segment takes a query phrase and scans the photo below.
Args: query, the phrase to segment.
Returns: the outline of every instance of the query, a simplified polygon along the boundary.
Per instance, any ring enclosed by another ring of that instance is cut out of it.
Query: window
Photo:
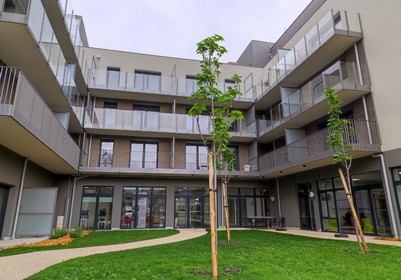
[[[113,187],[90,187],[84,186],[83,190],[83,194],[81,203],[80,220],[80,226],[85,229],[111,229],[111,225],[113,197]]]
[[[114,88],[114,89],[119,87],[120,75],[120,70],[119,68],[107,67],[107,85],[106,83],[107,88]]]
[[[99,165],[101,167],[112,167],[113,163],[113,155],[114,143],[114,139],[102,139],[101,142],[100,154]]]
[[[121,228],[164,228],[165,226],[166,191],[166,187],[124,187],[123,192],[121,220]]]
[[[208,166],[207,162],[207,158],[208,152],[205,146],[201,143],[191,143],[186,145],[186,169],[193,170],[201,169],[206,171]]]
[[[189,131],[190,130],[198,132],[200,127],[200,130],[204,133],[208,133],[209,131],[209,120],[210,118],[207,112],[204,112],[204,115],[200,115],[198,116],[199,122],[199,128],[198,125],[197,119],[196,117],[192,117],[188,115],[186,119],[186,127]],[[190,107],[186,109],[186,114],[189,114]]]
[[[235,81],[226,79],[224,83],[224,92],[228,92],[229,87],[233,87],[231,88],[235,89]]]
[[[133,111],[134,125],[139,128],[157,129],[159,126],[159,119],[160,105],[156,104],[135,103],[134,105],[133,103]]]
[[[193,76],[187,76],[186,79],[186,92],[187,94],[191,94],[195,92],[199,89],[199,86],[197,84],[197,79]]]
[[[18,1],[6,0],[4,4],[4,10],[2,11],[9,13],[21,14],[26,15],[28,8],[29,1]]]
[[[117,101],[115,101],[105,100],[104,105],[104,123],[106,126],[109,125],[115,125],[116,123],[117,104]]]
[[[130,164],[130,168],[157,168],[158,147],[158,143],[155,141],[132,141],[131,146]]]
[[[233,152],[235,156],[234,169],[235,170],[239,170],[239,165],[238,150],[238,146],[229,146],[228,148]]]
[[[161,73],[150,72],[142,71],[135,71],[134,86],[137,91],[152,92],[160,92],[161,86]]]

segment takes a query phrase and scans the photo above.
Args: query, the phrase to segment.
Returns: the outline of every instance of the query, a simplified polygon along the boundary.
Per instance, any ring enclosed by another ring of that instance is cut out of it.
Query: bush
[[[70,231],[70,237],[75,238],[81,237],[83,233],[83,231],[82,227],[78,227],[73,229]]]
[[[60,238],[64,236],[68,233],[67,229],[66,229],[60,228],[62,229],[55,229],[53,233],[51,234],[49,238],[51,239],[55,239]]]

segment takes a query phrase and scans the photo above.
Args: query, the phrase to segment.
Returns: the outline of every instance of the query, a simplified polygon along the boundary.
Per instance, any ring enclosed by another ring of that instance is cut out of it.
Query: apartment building
[[[100,229],[182,228],[209,226],[209,207],[207,165],[207,152],[201,141],[196,121],[187,114],[192,103],[187,97],[197,89],[195,76],[200,70],[199,61],[94,48],[89,46],[82,17],[74,14],[70,1],[30,0],[0,0],[0,187],[0,228],[1,238],[49,234],[54,227]],[[234,102],[234,107],[244,112],[244,120],[232,123],[230,148],[237,154],[236,170],[232,173],[228,188],[230,223],[232,227],[247,227],[251,216],[285,217],[287,226],[310,230],[355,232],[353,221],[347,218],[349,206],[337,172],[338,166],[331,165],[331,152],[327,146],[327,103],[323,94],[325,88],[334,88],[342,101],[342,117],[349,119],[356,134],[345,139],[352,147],[352,162],[351,174],[353,195],[366,235],[399,236],[401,214],[401,134],[397,131],[396,120],[400,114],[397,84],[400,42],[396,35],[400,21],[401,4],[394,0],[379,4],[374,1],[356,1],[313,0],[275,43],[252,41],[236,63],[223,64],[218,86],[223,91],[234,83],[229,79],[235,72],[244,79],[239,88],[243,95]],[[218,225],[224,226],[222,194],[217,191]],[[199,121],[201,132],[206,135],[211,129],[208,116],[201,116]]]

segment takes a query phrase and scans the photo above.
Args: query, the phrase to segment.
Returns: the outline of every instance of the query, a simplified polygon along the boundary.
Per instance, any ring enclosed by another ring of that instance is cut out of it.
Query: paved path
[[[147,247],[161,244],[172,243],[186,240],[202,236],[207,232],[203,229],[183,229],[177,234],[162,238],[114,245],[80,248],[56,250],[34,252],[30,253],[4,257],[0,257],[0,279],[3,280],[23,279],[57,263],[79,257],[110,252]]]
[[[287,231],[283,231],[267,230],[268,231],[273,231],[278,233],[296,235],[311,237],[316,238],[328,239],[337,240],[341,240],[355,242],[357,241],[356,236],[356,235],[351,234],[350,233],[348,238],[338,238],[334,236],[334,233],[328,232],[312,231],[296,229],[292,228],[288,228],[288,230]],[[382,245],[401,246],[401,242],[399,241],[389,241],[374,239],[376,237],[372,236],[366,236],[365,234],[365,239],[368,244],[378,244]]]

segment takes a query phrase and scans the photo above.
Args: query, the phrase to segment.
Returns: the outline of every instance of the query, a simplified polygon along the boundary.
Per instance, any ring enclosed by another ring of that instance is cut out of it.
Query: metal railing
[[[80,149],[65,129],[51,111],[24,74],[20,69],[12,67],[0,67],[0,115],[7,115],[11,116],[21,124],[26,129],[74,168],[78,168]]]
[[[84,172],[134,172],[149,173],[184,174],[188,173],[207,174],[208,170],[207,159],[207,154],[203,153],[189,153],[177,152],[173,153],[160,151],[156,152],[131,151],[128,149],[115,149],[111,150],[92,151],[91,153],[85,152],[91,155],[87,162],[81,162],[80,170]],[[251,168],[250,164],[246,162],[241,162],[242,166],[237,161],[236,170],[232,173],[237,175],[246,174],[251,174],[255,175],[257,170]]]
[[[267,94],[279,81],[294,70],[305,60],[326,42],[336,34],[347,36],[355,36],[362,37],[362,31],[359,18],[359,14],[346,11],[330,10],[327,14],[320,19],[318,23],[313,26],[291,49],[279,49],[277,54],[272,59],[274,66],[269,71],[267,80],[258,86],[262,89],[257,92],[257,97]]]
[[[343,90],[361,90],[368,91],[370,83],[368,82],[367,68],[365,64],[360,64],[361,74],[361,80],[359,77],[356,62],[350,62],[338,61],[302,87],[298,89],[294,88],[281,88],[281,95],[288,97],[281,100],[281,102],[267,109],[268,120],[258,120],[258,135],[260,136],[268,132],[279,125],[287,121],[293,117],[319,103],[326,99],[324,95],[323,95],[326,88],[334,88],[337,92]]]
[[[121,72],[118,70],[110,70],[88,69],[87,74],[87,82],[89,86],[94,88],[116,90],[122,91],[137,92],[153,94],[160,94],[178,96],[188,97],[197,90],[196,80],[185,78],[179,78],[171,76],[164,76],[160,75],[129,72]],[[246,101],[250,102],[255,100],[257,88],[253,84],[252,79],[248,79],[238,85],[238,90],[243,94],[235,99],[238,101]],[[227,86],[225,82],[218,82],[217,88],[222,91],[227,91]]]
[[[322,159],[331,156],[332,152],[328,147],[327,138],[330,132],[330,128],[326,128],[288,145],[285,146],[263,155],[259,157],[259,166],[261,171],[276,171],[277,169],[281,169],[306,163],[313,160]],[[356,151],[379,152],[381,143],[375,121],[357,120],[350,120],[350,127],[352,127],[355,133],[351,137],[347,130],[344,134],[345,143],[351,146],[351,151]],[[369,136],[368,127],[369,126],[371,133],[371,137]]]
[[[86,119],[85,128],[109,129],[118,130],[141,131],[153,131],[173,133],[182,133],[199,134],[198,123],[195,118],[188,115],[182,114],[165,113],[146,111],[95,108],[91,119]],[[243,121],[237,121],[231,133],[233,136],[256,137],[256,123],[255,121],[249,124],[242,120]],[[211,133],[211,127],[210,118],[207,116],[200,116],[199,121],[199,125],[202,133],[207,134]]]

